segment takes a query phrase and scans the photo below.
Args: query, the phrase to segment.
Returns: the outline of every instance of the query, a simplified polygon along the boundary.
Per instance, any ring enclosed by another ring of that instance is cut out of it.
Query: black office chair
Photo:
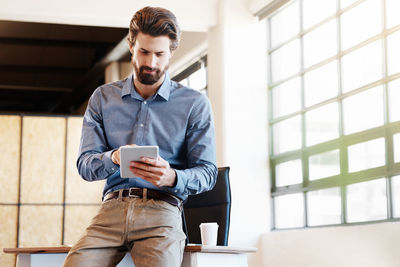
[[[183,227],[187,237],[186,242],[187,243],[201,244],[201,238],[199,224],[206,222],[217,222],[219,226],[218,231],[217,245],[224,246],[228,246],[229,225],[230,221],[231,199],[231,193],[229,179],[229,167],[218,168],[218,175],[216,185],[212,190],[196,195],[189,196],[183,207]]]

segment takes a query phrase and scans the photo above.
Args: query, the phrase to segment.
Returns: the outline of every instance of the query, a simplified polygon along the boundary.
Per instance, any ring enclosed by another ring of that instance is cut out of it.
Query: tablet
[[[131,161],[140,161],[141,156],[142,157],[147,157],[157,159],[158,157],[158,153],[159,149],[158,146],[122,146],[120,149],[120,171],[121,169],[120,176],[123,178],[136,178],[133,173],[129,170],[129,166]]]

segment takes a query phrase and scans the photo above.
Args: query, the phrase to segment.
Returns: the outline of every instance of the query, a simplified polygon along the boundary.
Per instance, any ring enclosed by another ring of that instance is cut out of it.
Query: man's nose
[[[152,68],[156,67],[157,61],[157,59],[155,55],[153,54],[149,54],[147,58],[146,66],[147,64],[147,66]]]

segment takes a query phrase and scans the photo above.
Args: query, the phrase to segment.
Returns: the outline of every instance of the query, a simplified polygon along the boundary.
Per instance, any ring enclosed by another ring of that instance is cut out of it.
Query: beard
[[[135,73],[135,75],[140,83],[147,85],[152,85],[159,81],[164,75],[166,70],[168,69],[168,65],[163,69],[155,68],[151,68],[147,66],[144,66],[138,67],[137,64],[133,64]],[[152,73],[147,73],[143,72],[146,70],[147,71],[155,71]]]

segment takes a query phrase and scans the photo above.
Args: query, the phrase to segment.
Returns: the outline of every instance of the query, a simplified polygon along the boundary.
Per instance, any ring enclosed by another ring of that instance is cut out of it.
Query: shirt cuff
[[[185,172],[181,170],[178,170],[174,169],[176,174],[176,183],[174,187],[170,187],[169,189],[171,193],[176,194],[183,195],[185,190],[185,187],[187,179]]]
[[[111,174],[112,173],[114,173],[119,170],[119,165],[115,164],[111,159],[112,153],[117,149],[113,149],[115,150],[108,151],[104,153],[103,161],[104,163],[104,168],[106,171],[107,172]]]

